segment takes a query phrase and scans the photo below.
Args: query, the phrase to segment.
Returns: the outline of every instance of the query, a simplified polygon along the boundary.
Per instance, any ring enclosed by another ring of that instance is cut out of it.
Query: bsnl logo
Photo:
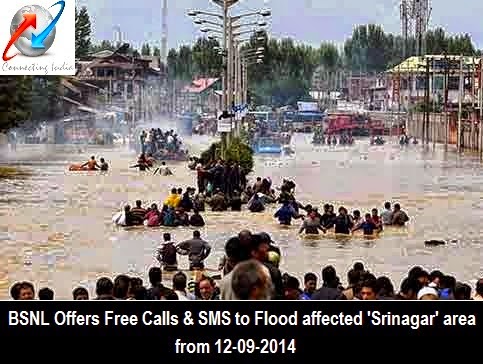
[[[50,323],[46,319],[44,311],[9,311],[8,322],[9,326],[50,326]]]

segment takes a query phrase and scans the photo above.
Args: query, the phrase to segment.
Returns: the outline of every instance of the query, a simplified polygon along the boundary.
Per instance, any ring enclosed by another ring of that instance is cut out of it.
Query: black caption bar
[[[203,356],[275,356],[280,358],[307,357],[318,354],[321,337],[339,337],[356,336],[360,340],[374,336],[392,337],[397,336],[433,336],[476,337],[483,332],[482,319],[483,305],[476,301],[421,301],[417,302],[401,301],[232,301],[9,301],[2,301],[0,305],[1,312],[0,333],[11,338],[35,337],[40,340],[55,337],[66,338],[124,336],[136,338],[156,338],[157,347],[163,354],[174,358],[195,355],[199,360]]]

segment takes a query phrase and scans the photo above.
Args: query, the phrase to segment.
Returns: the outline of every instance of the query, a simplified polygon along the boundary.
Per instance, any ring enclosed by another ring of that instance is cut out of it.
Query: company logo
[[[62,0],[48,7],[50,9],[55,7],[56,15],[53,17],[49,10],[39,5],[29,5],[21,7],[15,14],[11,22],[10,31],[11,36],[3,52],[2,60],[6,62],[10,60],[19,54],[12,52],[12,45],[23,55],[29,57],[37,57],[43,55],[50,49],[54,42],[56,34],[56,25],[64,11],[66,1]]]

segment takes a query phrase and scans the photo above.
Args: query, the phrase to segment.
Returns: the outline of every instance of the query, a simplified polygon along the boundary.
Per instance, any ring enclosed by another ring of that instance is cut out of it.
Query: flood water
[[[400,147],[394,140],[384,146],[369,147],[368,139],[360,140],[352,147],[314,147],[310,144],[311,134],[296,134],[292,141],[296,154],[292,157],[265,157],[257,159],[256,170],[251,176],[271,176],[276,186],[285,176],[297,182],[297,198],[303,202],[321,205],[327,202],[366,212],[375,207],[382,209],[384,201],[399,202],[411,218],[408,229],[399,231],[389,230],[379,238],[370,242],[357,237],[344,242],[323,238],[317,241],[301,239],[297,234],[298,226],[283,230],[277,226],[271,210],[261,215],[245,213],[205,213],[206,226],[201,233],[213,246],[213,254],[207,261],[207,267],[216,268],[226,239],[244,228],[269,232],[283,250],[282,268],[300,277],[307,271],[319,273],[324,264],[334,264],[345,283],[345,273],[354,261],[362,259],[374,273],[391,275],[397,286],[410,265],[422,265],[429,269],[437,268],[455,275],[458,279],[472,283],[481,276],[483,197],[483,182],[480,163],[476,157],[445,153],[441,147],[424,151],[421,146]],[[57,298],[70,298],[72,289],[79,285],[88,286],[92,293],[97,277],[122,273],[138,275],[147,281],[146,272],[153,263],[153,253],[166,229],[140,229],[128,230],[113,226],[111,218],[123,203],[141,199],[146,203],[163,201],[172,187],[196,186],[194,173],[188,170],[185,164],[172,164],[175,174],[171,177],[155,176],[127,168],[135,162],[135,155],[124,147],[105,149],[94,147],[60,146],[19,146],[16,163],[32,173],[30,178],[0,180],[0,298],[7,299],[10,285],[17,280],[32,280],[37,287],[48,286],[55,290]],[[68,164],[87,160],[90,155],[104,156],[112,169],[106,174],[66,171]],[[197,137],[186,143],[195,151],[209,144],[209,138]],[[426,248],[423,242],[428,239],[452,240],[447,246]],[[192,229],[171,229],[176,241],[191,237]],[[181,267],[188,266],[186,258],[181,257]]]

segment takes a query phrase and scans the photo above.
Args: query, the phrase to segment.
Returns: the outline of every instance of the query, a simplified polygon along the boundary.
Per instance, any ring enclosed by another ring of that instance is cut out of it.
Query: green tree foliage
[[[219,77],[222,70],[222,58],[215,49],[220,44],[215,40],[199,38],[193,47],[185,45],[181,46],[178,50],[174,49],[169,50],[167,60],[169,78],[187,81],[200,77]]]
[[[91,45],[90,52],[92,53],[96,53],[100,51],[107,50],[113,51],[117,49],[118,47],[110,41],[106,40],[103,40],[99,43]]]
[[[148,43],[144,43],[141,48],[141,55],[144,56],[151,56],[151,54],[152,54],[150,45]]]
[[[76,7],[75,14],[75,40],[76,58],[81,58],[86,57],[89,53],[91,46],[91,24],[89,15],[86,7],[82,7],[79,11]]]
[[[252,171],[254,165],[253,150],[244,142],[240,138],[235,138],[231,140],[230,145],[226,152],[226,160],[239,163],[242,168],[248,173]],[[202,152],[200,157],[203,163],[208,163],[219,159],[221,155],[221,142],[217,142],[212,144],[206,151]]]
[[[161,53],[159,48],[158,47],[154,47],[153,50],[153,56],[160,57],[160,53]]]
[[[344,44],[344,61],[346,68],[354,72],[381,72],[403,61],[404,40],[401,36],[385,33],[381,26],[371,24],[367,25],[361,25],[354,28],[352,35]],[[441,28],[436,28],[427,32],[425,40],[426,48],[426,54],[440,54],[457,55],[461,54],[468,55],[476,55],[477,52],[472,42],[471,37],[467,34],[450,36]],[[411,38],[406,42],[407,56],[415,55],[416,43],[415,39]]]
[[[17,125],[21,122],[29,119],[31,111],[30,103],[32,94],[31,91],[31,86],[32,78],[27,76],[2,76],[0,79],[0,132],[8,129]]]
[[[61,93],[61,78],[57,76],[37,76],[33,78],[31,87],[32,91],[31,106],[32,111],[31,116],[31,121],[47,121],[56,119],[60,115],[61,111],[60,95]]]

